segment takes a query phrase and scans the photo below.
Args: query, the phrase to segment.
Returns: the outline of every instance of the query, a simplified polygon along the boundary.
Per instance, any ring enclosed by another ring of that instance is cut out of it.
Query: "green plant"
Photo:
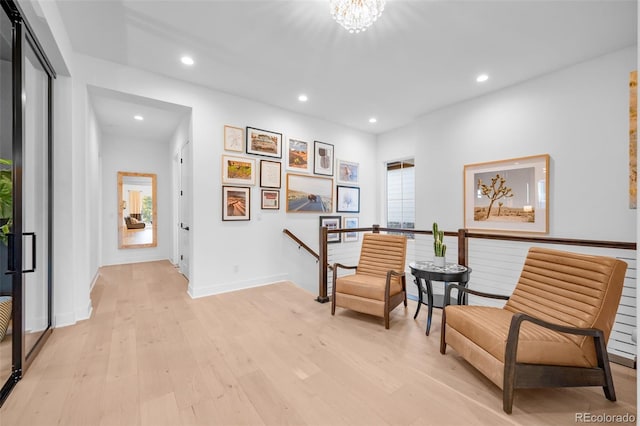
[[[443,242],[444,235],[444,231],[440,231],[438,228],[438,225],[435,221],[433,224],[434,248],[435,256],[440,257],[445,257],[446,251],[446,246]]]
[[[11,160],[3,159],[0,158],[0,241],[7,245],[8,238],[7,234],[9,234],[11,229],[12,223],[13,204],[12,197],[12,164]]]

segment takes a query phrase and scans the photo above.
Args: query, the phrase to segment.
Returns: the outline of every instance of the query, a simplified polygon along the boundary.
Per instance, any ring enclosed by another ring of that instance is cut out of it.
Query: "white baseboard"
[[[286,274],[280,274],[244,281],[222,284],[194,289],[191,282],[189,282],[188,293],[192,299],[235,291],[272,284],[278,282],[289,280],[289,275],[285,273]]]
[[[100,269],[98,268],[91,283],[89,291],[90,293],[93,289],[95,284],[100,276]]]
[[[68,312],[54,315],[53,322],[53,328],[59,328],[73,325],[80,321],[85,320],[90,318],[92,313],[92,306],[90,300],[87,307],[79,309],[74,312]]]
[[[68,313],[59,314],[55,315],[53,319],[53,328],[59,328],[68,326],[76,324],[75,314],[72,312],[66,312]]]

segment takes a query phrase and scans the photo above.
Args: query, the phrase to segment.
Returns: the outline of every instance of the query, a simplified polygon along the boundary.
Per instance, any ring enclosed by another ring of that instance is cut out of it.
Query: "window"
[[[415,174],[414,159],[392,162],[387,163],[387,228],[394,228],[415,229]]]

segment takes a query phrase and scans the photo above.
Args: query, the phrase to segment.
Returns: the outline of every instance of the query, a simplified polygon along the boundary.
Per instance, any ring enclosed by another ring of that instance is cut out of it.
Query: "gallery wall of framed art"
[[[282,132],[249,125],[244,127],[229,124],[224,126],[222,166],[223,221],[251,221],[251,187],[258,185],[259,211],[278,213],[282,199],[284,205],[283,214],[315,213],[326,219],[332,212],[360,213],[360,163],[343,158],[336,158],[334,144],[317,140],[285,136]],[[331,225],[337,228],[344,226],[357,226],[358,217],[351,217],[344,224],[341,217],[331,216]],[[358,240],[357,235],[351,233],[344,238],[345,242]]]

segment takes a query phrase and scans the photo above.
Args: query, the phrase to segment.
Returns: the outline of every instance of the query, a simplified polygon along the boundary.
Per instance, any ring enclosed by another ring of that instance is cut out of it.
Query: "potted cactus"
[[[438,230],[438,225],[435,221],[433,224],[434,248],[434,266],[445,267],[446,263],[445,257],[446,253],[446,246],[443,242],[444,235],[444,231]]]

